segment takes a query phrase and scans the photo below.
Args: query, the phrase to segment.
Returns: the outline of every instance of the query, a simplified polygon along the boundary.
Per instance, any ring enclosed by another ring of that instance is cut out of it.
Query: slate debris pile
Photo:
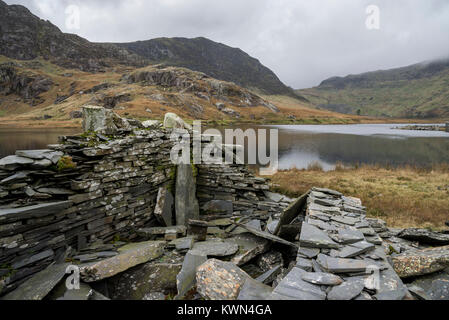
[[[410,296],[407,289],[388,261],[383,245],[383,241],[371,226],[376,224],[375,220],[366,219],[366,210],[359,199],[346,197],[336,191],[314,188],[307,194],[307,202],[304,220],[297,237],[300,247],[297,258],[296,264],[274,289],[270,299],[300,300],[380,300],[385,298],[400,300]]]

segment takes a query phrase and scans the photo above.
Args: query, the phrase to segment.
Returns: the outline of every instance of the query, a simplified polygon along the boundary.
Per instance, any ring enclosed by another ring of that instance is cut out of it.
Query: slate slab
[[[181,271],[177,276],[177,286],[178,294],[177,299],[181,298],[181,299],[185,296],[187,292],[195,286],[196,282],[196,274],[198,267],[205,263],[208,259],[207,256],[202,254],[198,252],[189,251],[185,257],[184,260]]]
[[[50,292],[62,279],[66,274],[66,270],[69,264],[59,264],[57,265],[52,265],[40,272],[31,277],[31,278],[17,288],[17,289],[3,297],[2,299],[7,300],[41,300],[45,298]]]
[[[300,300],[326,300],[326,294],[322,291],[320,286],[315,285],[302,280],[302,276],[307,272],[298,268],[294,267],[290,272],[279,284],[275,289],[271,298],[272,299],[287,297],[287,299]]]
[[[317,257],[317,262],[323,270],[325,270],[331,273],[347,273],[362,272],[366,271],[366,270],[369,265],[368,263],[362,260],[348,259],[338,258],[334,258],[321,254]]]
[[[239,246],[234,243],[216,239],[202,242],[195,243],[192,249],[193,252],[206,256],[215,257],[224,257],[229,256],[235,254],[239,250]]]
[[[272,294],[273,288],[252,279],[246,279],[245,283],[241,289],[237,300],[245,301],[262,300],[268,300]]]
[[[327,296],[328,300],[336,300],[340,301],[345,300],[351,300],[355,298],[360,295],[364,288],[364,281],[360,279],[350,279],[337,286],[333,287]]]
[[[303,223],[300,236],[300,244],[302,247],[313,248],[339,248],[338,244],[333,241],[326,233],[315,227],[307,223]]]
[[[310,272],[302,275],[302,280],[314,284],[319,285],[334,286],[339,285],[343,283],[343,279],[341,277],[328,273]]]
[[[80,271],[81,279],[88,283],[97,281],[108,278],[125,271],[137,265],[142,264],[162,256],[164,252],[165,245],[166,243],[162,241],[147,241],[149,242],[138,243],[127,245],[119,249],[119,255],[100,261],[81,266]]]

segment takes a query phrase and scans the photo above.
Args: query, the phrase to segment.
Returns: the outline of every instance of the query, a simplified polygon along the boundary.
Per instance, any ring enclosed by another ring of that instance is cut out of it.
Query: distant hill
[[[159,38],[151,40],[117,44],[122,47],[147,59],[153,63],[189,68],[189,69],[205,73],[210,76],[221,80],[234,82],[239,85],[251,89],[258,89],[268,94],[293,95],[293,90],[282,83],[276,75],[269,69],[240,49],[230,47],[226,45],[212,41],[202,37],[192,39],[182,38]]]
[[[375,116],[411,118],[449,118],[449,59],[421,63],[401,68],[381,71],[370,72],[357,75],[350,75],[346,77],[333,77],[322,82],[318,87],[296,91],[320,108],[348,114],[357,114]]]

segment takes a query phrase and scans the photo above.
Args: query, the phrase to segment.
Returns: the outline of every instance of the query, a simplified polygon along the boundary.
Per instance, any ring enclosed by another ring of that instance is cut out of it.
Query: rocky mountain
[[[162,63],[169,66],[179,66],[202,72],[214,78],[226,81],[231,81],[241,86],[252,89],[256,88],[267,94],[278,94],[293,95],[292,90],[282,83],[276,75],[269,69],[240,49],[230,47],[226,45],[212,41],[202,37],[192,39],[182,38],[161,38],[145,41],[141,41],[129,43],[122,43],[118,45],[149,60],[153,63]]]
[[[239,49],[230,47],[204,38],[187,39],[183,38],[164,38],[128,43],[117,44],[109,43],[93,43],[74,34],[64,33],[49,21],[45,21],[34,15],[24,6],[16,5],[8,5],[0,0],[0,54],[10,58],[22,60],[29,60],[41,57],[65,68],[74,68],[90,72],[103,71],[105,67],[121,64],[141,67],[150,64],[158,64],[163,63],[168,66],[175,66],[184,67],[205,73],[214,78],[226,81],[231,81],[241,86],[251,89],[255,89],[266,94],[275,94],[296,96],[292,89],[285,86],[273,72],[258,61]]]
[[[134,54],[132,54],[123,48],[109,44],[102,44],[92,43],[76,35],[63,33],[54,25],[50,21],[45,21],[32,14],[28,9],[23,6],[17,5],[8,5],[0,0],[0,54],[12,58],[22,60],[30,60],[38,57],[42,57],[66,68],[74,68],[86,71],[100,71],[105,67],[119,63],[129,65],[143,65],[145,60]]]
[[[416,118],[426,118],[449,117],[449,59],[421,63],[401,68],[366,73],[344,77],[335,77],[325,80],[317,88],[298,90],[297,92],[303,95],[312,102],[321,108],[343,113],[393,117]]]

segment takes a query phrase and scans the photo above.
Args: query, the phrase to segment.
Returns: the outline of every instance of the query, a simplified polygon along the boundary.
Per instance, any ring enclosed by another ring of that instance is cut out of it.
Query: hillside
[[[260,90],[267,94],[293,95],[293,91],[282,83],[276,75],[271,70],[264,66],[257,60],[238,48],[232,48],[226,45],[212,41],[201,37],[192,39],[182,38],[161,38],[145,41],[117,44],[122,47],[147,59],[153,63],[184,67],[205,73],[212,77],[226,81],[232,81],[239,85],[247,88]]]
[[[372,72],[344,77],[335,77],[324,81],[317,87],[309,89],[297,90],[298,93],[303,95],[314,104],[320,108],[348,114],[359,114],[363,115],[405,118],[449,118],[449,59],[417,64],[406,67],[388,70]]]
[[[168,67],[160,65],[139,68],[124,66],[105,68],[104,72],[94,73],[71,69],[67,69],[40,58],[28,61],[12,59],[0,55],[0,126],[40,127],[80,126],[80,108],[85,105],[97,105],[112,109],[121,116],[135,118],[143,120],[152,119],[162,120],[166,112],[173,112],[187,119],[197,119],[220,124],[229,124],[235,122],[249,121],[259,123],[344,123],[358,121],[359,118],[313,109],[293,98],[284,96],[260,96],[233,83],[214,79],[206,74],[179,67]]]

